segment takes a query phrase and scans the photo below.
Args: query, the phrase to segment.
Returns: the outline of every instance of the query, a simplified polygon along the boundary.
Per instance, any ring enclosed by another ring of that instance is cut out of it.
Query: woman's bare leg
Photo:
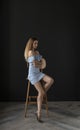
[[[36,82],[38,83],[34,83],[36,84],[34,85],[37,91],[38,91],[37,104],[38,109],[37,113],[38,117],[41,117],[41,109],[42,105],[43,97],[45,93],[40,82]]]
[[[44,87],[45,91],[47,92],[50,87],[51,87],[54,82],[54,79],[51,77],[47,75],[45,75],[42,80],[45,82]]]

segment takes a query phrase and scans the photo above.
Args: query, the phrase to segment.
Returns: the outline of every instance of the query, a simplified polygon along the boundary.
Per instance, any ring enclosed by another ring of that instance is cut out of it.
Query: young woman
[[[38,50],[37,52],[38,43],[38,39],[34,37],[30,37],[27,42],[25,49],[24,54],[25,59],[29,65],[28,76],[28,78],[32,85],[34,85],[34,86],[38,92],[37,101],[37,109],[38,107],[37,114],[37,120],[40,122],[42,122],[41,117],[41,109],[43,98],[45,97],[45,93],[46,91],[47,92],[50,87],[51,87],[54,82],[54,79],[46,74],[40,71],[42,68],[42,58],[43,58],[40,54]],[[42,86],[41,82],[39,81],[43,80],[45,83],[43,87]],[[44,89],[43,88],[44,86]],[[45,91],[44,90],[45,89]]]

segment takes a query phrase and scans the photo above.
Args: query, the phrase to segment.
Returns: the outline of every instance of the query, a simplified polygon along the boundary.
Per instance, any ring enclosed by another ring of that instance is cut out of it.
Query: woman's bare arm
[[[41,61],[34,60],[33,63],[34,66],[40,68],[40,70],[42,65]]]

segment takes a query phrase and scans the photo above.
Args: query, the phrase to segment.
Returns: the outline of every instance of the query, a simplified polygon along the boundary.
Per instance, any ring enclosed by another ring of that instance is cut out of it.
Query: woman
[[[38,106],[37,115],[37,120],[40,122],[42,122],[41,117],[41,109],[43,98],[45,97],[45,93],[46,91],[47,92],[50,87],[51,87],[54,82],[54,79],[51,77],[47,75],[40,71],[40,70],[42,67],[42,57],[39,52],[38,50],[37,52],[38,43],[38,39],[34,37],[32,37],[28,39],[25,49],[24,54],[25,59],[29,65],[28,76],[28,78],[32,85],[34,85],[34,86],[38,92],[37,101],[37,108]],[[42,86],[41,82],[39,81],[43,80],[45,83],[43,87]],[[44,86],[44,89],[43,88]],[[44,90],[45,89],[45,91]]]

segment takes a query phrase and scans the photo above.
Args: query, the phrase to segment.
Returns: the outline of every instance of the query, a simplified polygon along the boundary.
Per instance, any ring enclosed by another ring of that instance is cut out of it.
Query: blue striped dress
[[[45,75],[43,72],[41,72],[39,68],[34,66],[32,62],[35,60],[36,60],[40,61],[42,57],[40,54],[39,54],[32,56],[28,57],[27,62],[29,63],[28,76],[28,81],[29,79],[32,85],[33,85],[42,79]]]

